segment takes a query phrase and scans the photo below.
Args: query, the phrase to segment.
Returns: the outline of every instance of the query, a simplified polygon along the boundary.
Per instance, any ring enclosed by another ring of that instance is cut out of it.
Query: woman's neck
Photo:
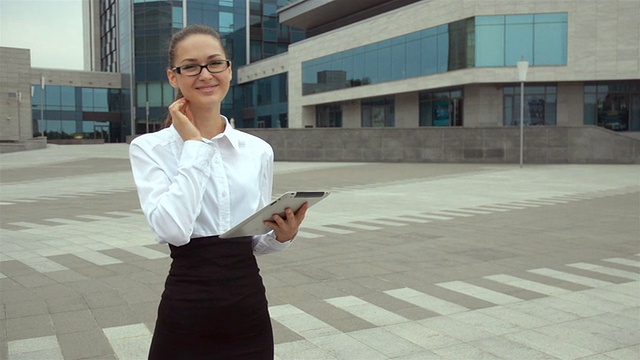
[[[198,108],[190,107],[191,113],[193,114],[195,126],[198,128],[203,138],[211,139],[225,130],[226,123],[221,116],[220,111],[220,106],[212,108]]]

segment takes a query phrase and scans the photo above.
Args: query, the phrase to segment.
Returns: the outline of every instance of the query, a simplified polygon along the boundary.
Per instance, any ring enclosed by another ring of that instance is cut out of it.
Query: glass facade
[[[117,41],[118,37],[117,30],[117,16],[118,10],[116,0],[102,0],[100,3],[100,44],[101,70],[107,72],[119,72],[118,61],[118,48]]]
[[[515,66],[517,61],[523,58],[529,62],[531,66],[556,65],[566,65],[567,59],[567,13],[549,13],[547,14],[505,15],[489,16],[479,16],[475,18],[475,66],[479,67],[492,66],[498,67],[503,66]]]
[[[395,127],[395,101],[394,97],[383,97],[385,98],[366,99],[361,101],[361,127]]]
[[[107,142],[124,142],[128,133],[123,114],[129,103],[129,92],[125,89],[111,89],[48,85],[43,91],[39,85],[32,85],[32,117],[34,121],[34,136],[45,136],[51,139],[67,139],[74,138],[103,139]]]
[[[557,107],[557,93],[555,85],[535,85],[527,86],[525,83],[524,94],[524,126],[556,125]],[[519,126],[520,122],[520,85],[515,86],[505,86],[503,90],[504,94],[504,111],[503,124],[506,126]]]
[[[135,0],[133,6],[133,47],[135,67],[134,71],[135,103],[135,134],[143,133],[160,129],[166,116],[166,107],[172,103],[175,96],[175,91],[169,84],[166,76],[168,43],[172,34],[183,27],[182,16],[182,0],[153,1],[149,0]]]
[[[640,81],[623,81],[619,82],[606,82],[588,83],[584,85],[584,125],[595,125],[616,131],[640,131]]]
[[[419,126],[432,126],[436,127],[449,126],[463,126],[463,93],[462,89],[453,89],[453,90],[429,92],[420,93]]]
[[[290,43],[304,38],[304,32],[278,24],[276,10],[292,1],[274,0],[249,1],[250,10],[246,0],[154,0],[135,0],[133,4],[133,13],[134,55],[131,60],[135,64],[134,79],[135,134],[161,129],[167,112],[166,108],[173,102],[175,91],[170,85],[166,77],[168,43],[172,34],[180,30],[185,25],[183,20],[186,16],[186,24],[203,24],[218,30],[235,69],[246,64],[248,57],[253,61],[286,52]],[[286,84],[282,85],[278,79],[261,80],[254,92],[257,96],[254,103],[243,98],[243,94],[249,90],[239,88],[234,75],[230,89],[222,104],[222,113],[230,118],[244,120],[235,123],[237,127],[274,127],[287,126],[286,103]],[[249,29],[250,45],[250,56],[247,55],[247,10],[252,24]],[[271,88],[272,84],[277,91],[272,94],[258,89]],[[254,109],[254,115],[249,118],[245,116],[248,112],[245,108]],[[274,111],[265,114],[266,108]],[[278,92],[285,95],[284,100]]]
[[[287,52],[289,44],[305,39],[305,31],[291,27],[279,23],[277,15],[277,10],[281,7],[288,5],[292,1],[288,0],[250,0],[249,4],[250,6],[250,62],[258,61],[279,54]]]
[[[242,122],[236,121],[236,127],[253,128],[257,127],[276,128],[284,128],[288,127],[287,107],[287,74],[284,73],[241,85],[241,91],[243,98]]]
[[[527,59],[531,59],[531,65],[566,65],[567,49],[567,13],[562,13],[549,14],[480,16],[434,27],[383,41],[355,48],[304,62],[302,68],[303,95],[318,93],[351,87],[380,83],[474,67],[489,66],[513,66],[523,56]]]
[[[322,105],[316,106],[316,127],[342,127],[342,109],[340,104],[330,104],[328,105]]]

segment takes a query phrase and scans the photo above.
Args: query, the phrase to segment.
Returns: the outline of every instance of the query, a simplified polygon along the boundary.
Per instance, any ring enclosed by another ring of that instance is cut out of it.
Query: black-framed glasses
[[[215,60],[210,62],[205,65],[192,64],[175,67],[170,69],[178,74],[189,76],[195,76],[199,75],[205,67],[210,73],[218,73],[223,71],[229,68],[231,64],[231,60]]]

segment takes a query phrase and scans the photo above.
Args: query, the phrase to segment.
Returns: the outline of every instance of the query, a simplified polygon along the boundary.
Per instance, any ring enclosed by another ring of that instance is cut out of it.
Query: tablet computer
[[[284,212],[286,208],[291,208],[295,213],[304,202],[308,202],[310,207],[314,205],[328,196],[330,192],[320,191],[294,191],[284,193],[276,199],[241,222],[237,225],[220,235],[220,238],[231,238],[257,235],[266,233],[272,229],[262,223],[266,220],[272,220],[272,216],[277,213],[284,218]]]

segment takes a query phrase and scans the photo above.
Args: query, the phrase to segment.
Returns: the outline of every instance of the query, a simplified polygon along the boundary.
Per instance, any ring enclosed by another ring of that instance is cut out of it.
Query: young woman
[[[231,63],[228,59],[219,36],[213,29],[198,24],[184,28],[173,36],[170,42],[168,80],[178,91],[176,99],[170,106],[166,129],[134,138],[130,147],[131,165],[142,209],[159,243],[169,243],[172,261],[158,310],[158,316],[148,359],[273,359],[273,337],[264,288],[254,254],[264,254],[282,250],[288,246],[295,236],[307,210],[307,203],[295,212],[288,208],[284,218],[276,215],[267,224],[274,230],[259,236],[221,240],[217,236],[271,201],[273,158],[272,148],[260,139],[232,128],[221,112],[221,103],[228,92],[232,75]]]

